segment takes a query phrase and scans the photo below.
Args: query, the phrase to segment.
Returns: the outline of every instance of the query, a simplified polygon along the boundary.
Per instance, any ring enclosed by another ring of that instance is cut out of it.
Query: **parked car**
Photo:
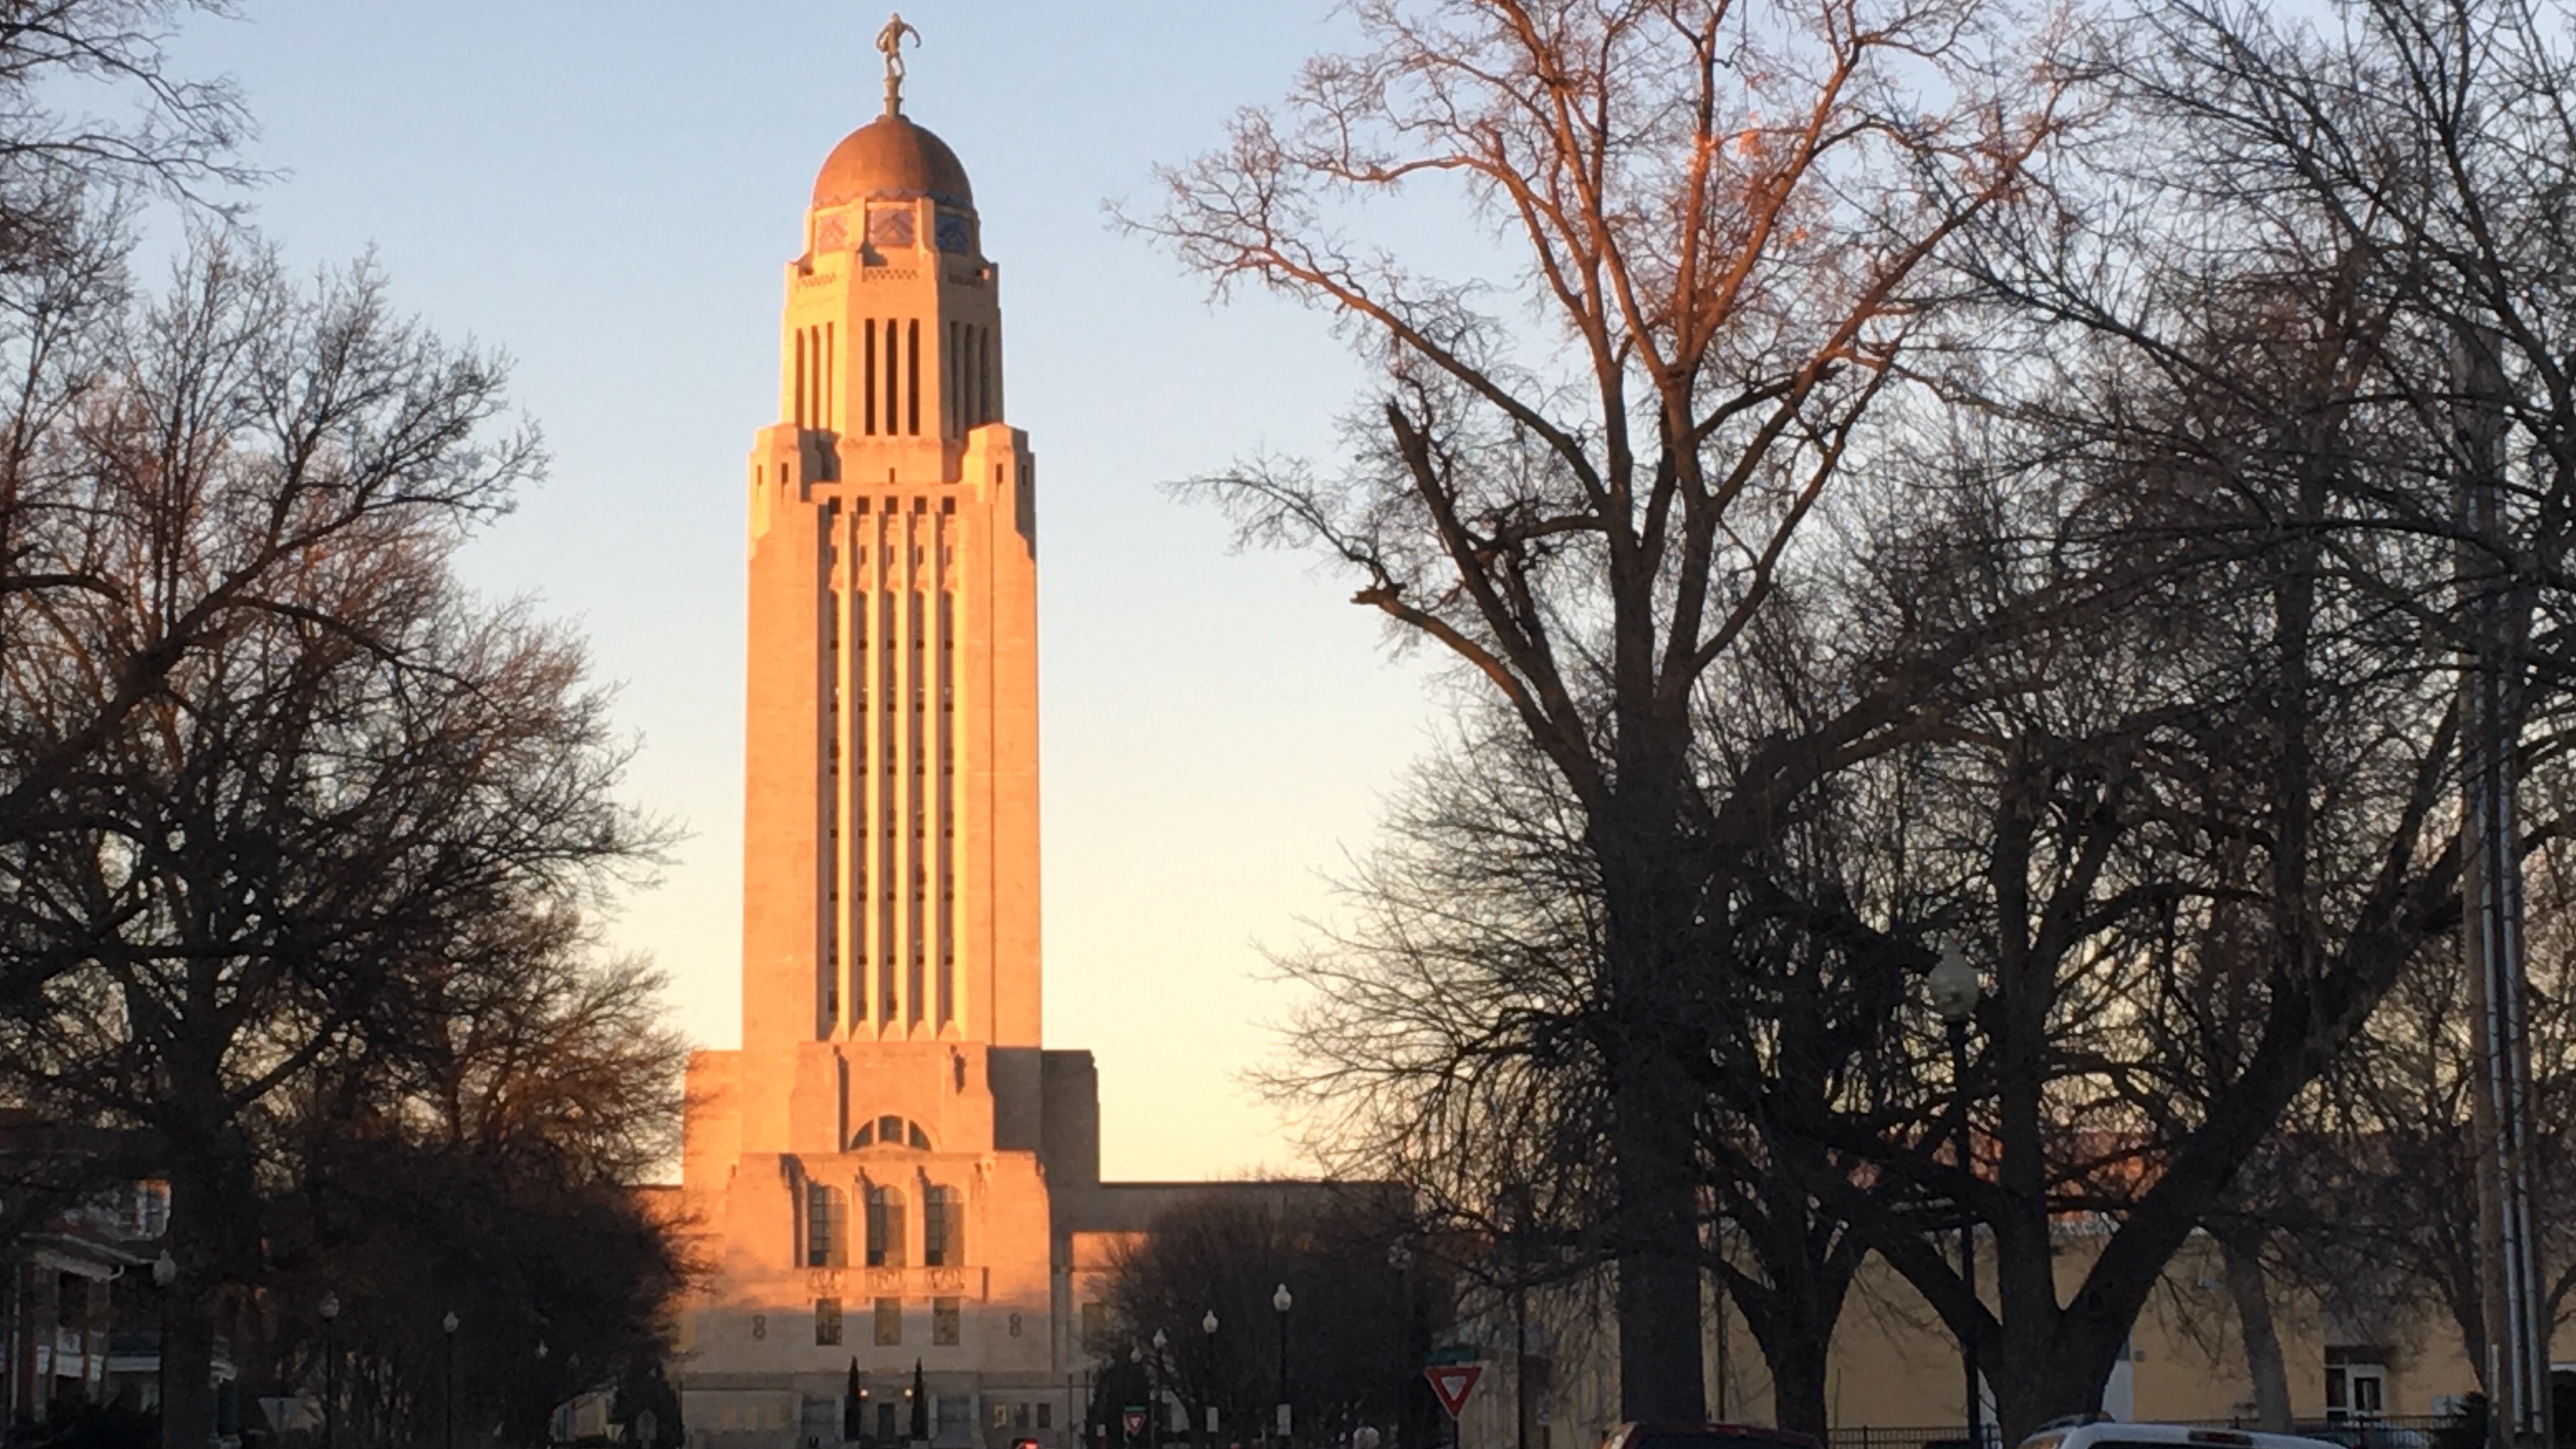
[[[2047,1428],[2023,1440],[2020,1449],[2349,1449],[2321,1439],[2241,1430],[2105,1421]]]
[[[1763,1426],[1716,1423],[1629,1423],[1620,1424],[1605,1440],[1602,1449],[1823,1449],[1816,1439],[1800,1433]]]

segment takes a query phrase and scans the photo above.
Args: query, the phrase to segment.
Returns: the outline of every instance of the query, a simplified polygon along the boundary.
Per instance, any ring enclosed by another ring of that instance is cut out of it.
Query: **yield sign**
[[[1478,1382],[1482,1369],[1480,1364],[1435,1365],[1425,1369],[1425,1375],[1443,1408],[1455,1420]]]
[[[1146,1426],[1146,1413],[1143,1407],[1131,1406],[1122,1410],[1122,1421],[1126,1434],[1131,1438],[1142,1433]]]

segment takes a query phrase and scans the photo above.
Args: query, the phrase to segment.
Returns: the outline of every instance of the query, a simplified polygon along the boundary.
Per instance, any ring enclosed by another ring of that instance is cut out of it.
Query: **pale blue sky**
[[[1323,0],[916,0],[907,112],[950,142],[971,170],[990,254],[1002,264],[1012,418],[1042,456],[1041,588],[1048,1042],[1099,1053],[1111,1174],[1169,1178],[1292,1165],[1274,1113],[1234,1082],[1285,1005],[1254,945],[1295,941],[1298,916],[1327,908],[1320,876],[1367,842],[1380,799],[1426,739],[1422,665],[1389,659],[1373,618],[1298,557],[1229,555],[1222,520],[1157,486],[1251,449],[1321,450],[1360,377],[1321,315],[1258,296],[1215,309],[1167,257],[1106,227],[1103,200],[1149,195],[1151,168],[1213,144],[1233,108],[1279,94],[1303,56],[1343,36]],[[241,20],[193,22],[178,49],[183,69],[237,75],[263,128],[249,159],[289,173],[255,195],[256,220],[306,264],[376,250],[404,306],[515,355],[518,400],[548,432],[553,478],[469,555],[476,581],[580,621],[642,747],[632,793],[693,831],[660,888],[630,901],[615,933],[669,970],[679,1022],[706,1045],[736,1041],[742,586],[741,459],[756,428],[775,420],[777,309],[813,171],[840,136],[878,111],[881,7],[826,0],[725,4],[649,0],[244,0]]]

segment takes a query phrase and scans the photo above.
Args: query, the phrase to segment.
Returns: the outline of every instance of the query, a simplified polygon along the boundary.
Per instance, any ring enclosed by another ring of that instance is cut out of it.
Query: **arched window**
[[[958,1267],[965,1265],[965,1206],[963,1193],[957,1188],[933,1184],[925,1190],[924,1265],[930,1267]]]
[[[894,1114],[888,1114],[862,1124],[853,1134],[851,1144],[853,1149],[875,1146],[906,1147],[927,1152],[933,1147],[929,1136],[919,1124]]]
[[[905,1201],[901,1190],[890,1186],[876,1185],[867,1190],[866,1267],[904,1267],[907,1263]]]
[[[842,1266],[846,1261],[846,1197],[841,1191],[819,1182],[808,1182],[806,1194],[806,1267]]]

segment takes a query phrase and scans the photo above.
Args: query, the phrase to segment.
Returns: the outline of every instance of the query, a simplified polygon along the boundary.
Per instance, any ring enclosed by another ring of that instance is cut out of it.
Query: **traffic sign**
[[[1122,1422],[1126,1435],[1131,1438],[1141,1434],[1146,1427],[1146,1410],[1141,1406],[1127,1406],[1122,1411]]]
[[[1458,1417],[1481,1376],[1482,1365],[1472,1364],[1436,1365],[1425,1369],[1425,1375],[1443,1408],[1453,1420]]]

